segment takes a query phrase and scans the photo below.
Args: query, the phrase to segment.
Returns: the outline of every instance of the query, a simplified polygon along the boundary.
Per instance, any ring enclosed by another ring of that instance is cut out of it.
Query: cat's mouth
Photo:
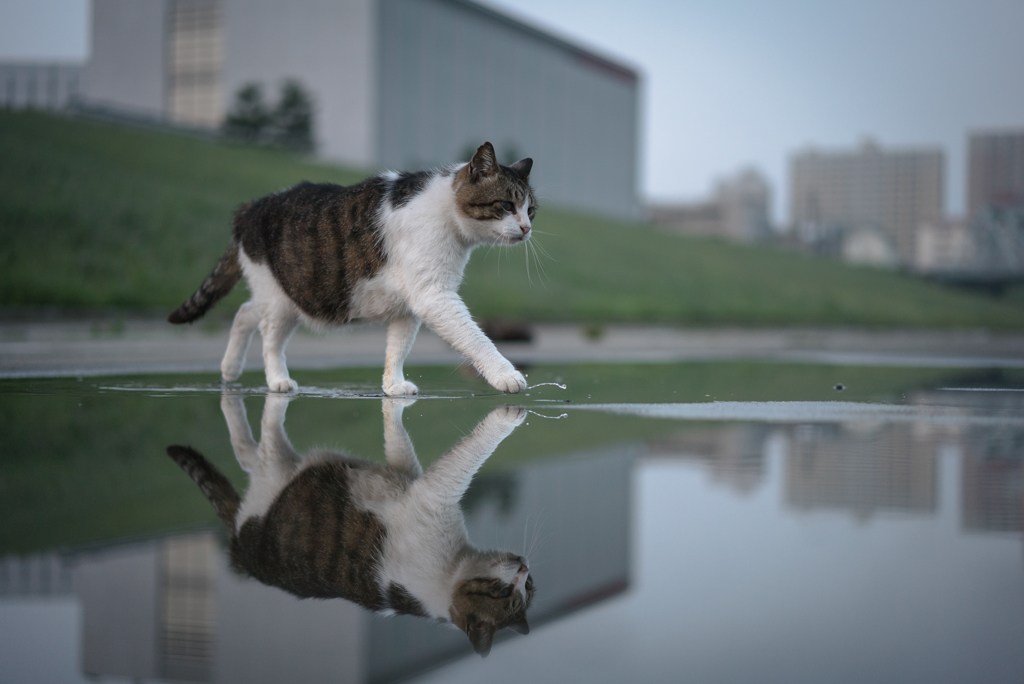
[[[506,244],[518,244],[524,242],[530,238],[531,233],[525,233],[517,236],[513,235],[502,235],[501,238]]]

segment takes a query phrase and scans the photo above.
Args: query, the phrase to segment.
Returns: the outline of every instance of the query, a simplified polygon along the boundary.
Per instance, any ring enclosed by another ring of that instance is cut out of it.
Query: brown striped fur
[[[250,473],[250,490],[243,501],[228,480],[194,448],[170,445],[166,453],[196,482],[228,530],[231,565],[242,573],[301,598],[344,598],[370,610],[429,617],[454,624],[466,633],[476,651],[486,656],[497,630],[507,627],[524,635],[530,631],[525,617],[535,589],[523,557],[504,551],[480,551],[469,545],[458,503],[472,476],[501,440],[525,419],[525,409],[499,406],[424,476],[401,422],[402,404],[384,400],[386,466],[323,450],[301,457],[295,453],[282,427],[288,398],[270,395],[265,403],[260,444],[253,441],[241,396],[225,394],[221,404],[239,464]],[[443,609],[432,611],[404,585],[387,576],[398,565],[414,572],[403,575],[415,587],[429,567],[438,567],[435,552],[418,550],[409,558],[410,530],[417,550],[425,538],[454,556],[441,556],[446,571],[435,576],[448,583],[450,594],[420,594],[441,598]],[[408,499],[416,502],[414,519],[384,512],[385,518],[398,521],[391,526],[367,508]],[[495,576],[499,564],[514,572]],[[429,495],[419,500],[413,487]],[[418,482],[429,475],[429,485]],[[452,528],[462,537],[450,537]]]

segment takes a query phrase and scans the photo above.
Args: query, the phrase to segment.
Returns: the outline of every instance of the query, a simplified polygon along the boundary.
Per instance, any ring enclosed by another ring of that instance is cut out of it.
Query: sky
[[[773,188],[775,219],[787,220],[786,176],[789,156],[812,145],[821,149],[851,149],[870,137],[885,147],[939,147],[946,153],[946,208],[953,216],[963,212],[966,192],[965,156],[967,131],[1024,127],[1024,0],[711,0],[631,0],[487,0],[490,5],[638,69],[642,75],[640,160],[642,197],[660,201],[692,201],[709,195],[716,181],[751,165],[766,174]],[[0,0],[0,59],[23,58],[84,59],[88,53],[87,0]]]

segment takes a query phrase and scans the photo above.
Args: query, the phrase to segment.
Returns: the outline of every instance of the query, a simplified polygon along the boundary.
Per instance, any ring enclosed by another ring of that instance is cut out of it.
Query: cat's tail
[[[204,281],[197,291],[183,304],[169,315],[167,321],[176,324],[193,322],[204,315],[210,308],[228,294],[241,278],[242,272],[239,260],[239,248],[237,240],[233,240],[231,244],[224,253],[211,273]]]
[[[231,535],[235,534],[236,518],[241,501],[237,492],[224,475],[218,470],[201,454],[190,447],[175,445],[167,447],[166,452],[195,482],[214,508],[218,516]]]

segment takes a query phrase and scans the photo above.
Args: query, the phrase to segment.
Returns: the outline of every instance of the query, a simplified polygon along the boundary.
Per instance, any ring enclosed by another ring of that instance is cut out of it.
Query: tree
[[[234,104],[225,120],[223,127],[223,133],[229,137],[252,143],[260,142],[264,136],[267,128],[271,121],[271,115],[263,101],[262,86],[257,83],[247,83],[237,91]]]
[[[311,98],[300,82],[290,78],[283,83],[279,101],[272,115],[272,122],[270,128],[270,138],[272,143],[294,150],[306,152],[312,151],[314,146],[312,134],[313,124],[313,106]]]

